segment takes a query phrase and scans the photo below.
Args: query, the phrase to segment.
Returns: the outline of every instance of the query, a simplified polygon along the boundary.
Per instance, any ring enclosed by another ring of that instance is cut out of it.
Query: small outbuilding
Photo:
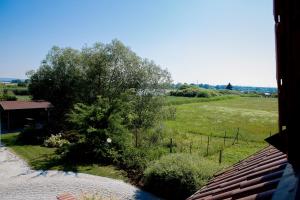
[[[22,129],[30,121],[41,125],[45,124],[49,119],[50,111],[53,106],[50,102],[44,101],[0,101],[0,133],[3,132],[9,132],[7,131]]]

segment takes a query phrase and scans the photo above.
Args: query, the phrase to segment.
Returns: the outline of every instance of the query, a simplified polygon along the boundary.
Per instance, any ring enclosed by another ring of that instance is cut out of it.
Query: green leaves
[[[108,99],[111,102],[122,98],[122,94],[127,93],[129,90],[136,95],[144,95],[148,93],[157,95],[163,93],[166,86],[171,83],[170,73],[166,70],[162,69],[152,61],[139,57],[133,51],[118,40],[114,40],[107,44],[97,43],[91,47],[84,47],[81,51],[70,48],[65,48],[53,47],[42,62],[40,68],[35,72],[30,72],[30,79],[29,90],[34,99],[42,99],[50,101],[55,107],[55,118],[62,120],[65,114],[72,108],[74,104],[79,102],[91,105],[97,101],[97,96],[101,96]]]

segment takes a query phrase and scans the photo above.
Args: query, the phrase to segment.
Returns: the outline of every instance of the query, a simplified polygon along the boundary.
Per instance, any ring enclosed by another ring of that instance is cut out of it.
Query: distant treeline
[[[232,85],[232,90],[241,91],[239,92],[248,93],[253,93],[251,92],[260,93],[269,93],[274,94],[272,93],[277,93],[277,88],[271,87],[262,87],[244,86],[238,86]],[[192,84],[194,83],[188,85],[197,86],[201,88],[210,89],[222,90],[226,89],[227,85],[218,85],[200,84]],[[172,84],[172,88],[176,89],[180,88],[180,87],[185,84],[179,83],[175,84]]]

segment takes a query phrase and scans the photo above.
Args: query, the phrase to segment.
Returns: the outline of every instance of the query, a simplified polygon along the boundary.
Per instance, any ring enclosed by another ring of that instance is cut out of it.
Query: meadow
[[[198,153],[218,161],[219,150],[223,149],[223,161],[225,165],[230,165],[246,157],[267,145],[264,139],[277,132],[277,121],[278,115],[276,98],[252,97],[240,97],[236,96],[223,99],[201,102],[200,98],[177,97],[168,97],[169,105],[175,106],[176,110],[176,119],[165,121],[164,125],[166,130],[166,143],[172,138],[172,143],[174,143],[174,147],[173,151],[178,152],[187,152]],[[206,146],[209,139],[209,147]]]

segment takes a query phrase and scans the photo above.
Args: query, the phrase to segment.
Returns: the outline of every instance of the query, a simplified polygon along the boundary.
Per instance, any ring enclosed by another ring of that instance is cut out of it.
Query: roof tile
[[[259,152],[243,160],[229,168],[215,175],[213,179],[209,183],[187,199],[190,200],[206,200],[229,199],[241,199],[245,200],[258,199],[271,199],[272,196],[282,176],[287,163],[287,156],[272,146],[268,146]]]

